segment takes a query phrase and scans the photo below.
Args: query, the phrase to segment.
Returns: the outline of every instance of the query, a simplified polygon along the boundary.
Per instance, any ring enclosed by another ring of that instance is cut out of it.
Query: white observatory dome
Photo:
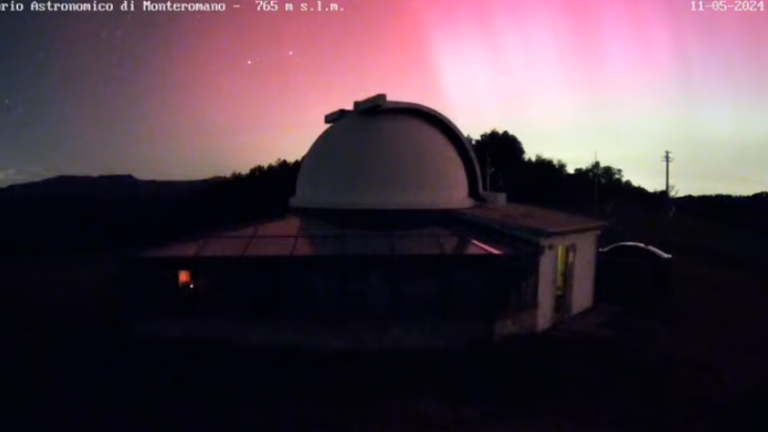
[[[435,111],[421,105],[397,102],[386,102],[386,95],[378,95],[361,102],[356,102],[354,111],[340,110],[326,116],[326,123],[332,123],[315,141],[302,162],[297,182],[296,195],[291,201],[292,207],[326,209],[456,209],[472,207],[475,203],[471,196],[478,186],[477,166],[471,149],[461,133],[450,121]]]

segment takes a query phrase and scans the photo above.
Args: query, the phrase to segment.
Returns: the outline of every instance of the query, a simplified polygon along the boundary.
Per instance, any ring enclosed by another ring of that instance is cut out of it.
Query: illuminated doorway
[[[570,316],[571,312],[571,303],[573,291],[576,249],[576,245],[572,244],[566,246],[562,245],[557,247],[557,256],[555,300],[555,319],[558,320]]]

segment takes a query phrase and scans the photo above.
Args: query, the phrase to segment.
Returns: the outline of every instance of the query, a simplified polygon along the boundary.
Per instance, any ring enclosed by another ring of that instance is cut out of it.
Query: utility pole
[[[599,163],[597,158],[597,154],[595,151],[594,158],[593,170],[594,192],[594,198],[595,204],[598,204],[599,176],[600,174],[600,168]]]
[[[671,157],[671,151],[665,151],[665,155],[662,157],[662,161],[665,163],[666,167],[666,178],[665,187],[667,198],[668,200],[670,197],[670,190],[669,173],[669,169],[670,163],[674,161],[674,158]]]
[[[673,214],[670,185],[669,178],[669,170],[670,164],[675,160],[671,156],[671,151],[665,151],[661,161],[665,163],[666,173],[665,185],[666,195],[666,210],[670,216]]]

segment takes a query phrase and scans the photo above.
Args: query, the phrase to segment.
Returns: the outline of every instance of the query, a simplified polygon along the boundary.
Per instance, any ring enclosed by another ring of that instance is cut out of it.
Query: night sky
[[[224,175],[282,158],[291,160],[301,157],[324,127],[323,115],[376,93],[387,93],[391,99],[419,102],[441,110],[466,133],[476,137],[491,128],[506,129],[520,138],[528,152],[564,160],[572,169],[590,164],[596,152],[601,162],[622,168],[629,180],[651,189],[661,189],[664,181],[663,150],[673,150],[672,181],[683,194],[718,193],[751,193],[768,189],[768,12],[692,11],[690,0],[337,0],[341,11],[300,12],[298,0],[292,13],[256,11],[253,2],[226,1],[226,12],[120,12],[117,0],[114,12],[0,12],[0,185],[62,174],[133,174],[140,178],[185,179]]]

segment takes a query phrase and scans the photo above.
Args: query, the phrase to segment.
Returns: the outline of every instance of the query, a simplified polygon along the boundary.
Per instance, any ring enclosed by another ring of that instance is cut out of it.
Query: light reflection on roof
[[[291,216],[286,218],[216,233],[190,241],[183,241],[147,251],[141,256],[174,258],[264,256],[369,255],[381,256],[394,255],[494,255],[517,253],[527,250],[527,247],[493,244],[479,241],[469,233],[437,225],[416,228],[409,230],[377,232],[342,228],[318,220]]]

